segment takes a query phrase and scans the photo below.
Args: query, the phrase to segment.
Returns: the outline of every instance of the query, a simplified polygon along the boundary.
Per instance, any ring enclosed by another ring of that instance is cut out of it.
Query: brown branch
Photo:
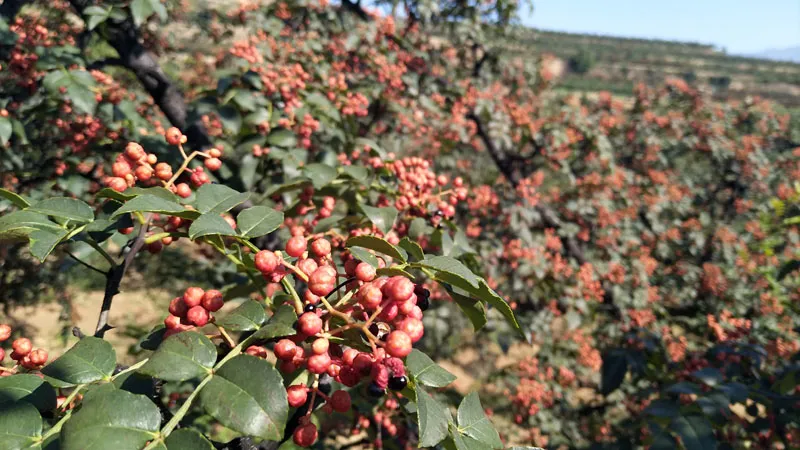
[[[106,277],[106,283],[103,300],[94,336],[102,338],[107,331],[113,328],[108,323],[108,319],[114,296],[118,294],[121,282],[126,272],[132,263],[136,255],[144,246],[146,234],[150,224],[151,218],[149,216],[141,227],[129,250],[122,263],[113,267],[108,273]]]
[[[199,120],[189,123],[188,118],[188,108],[182,93],[178,87],[164,72],[157,61],[157,57],[142,45],[139,31],[129,16],[125,20],[118,22],[111,20],[107,21],[105,29],[107,34],[108,43],[117,51],[119,58],[115,58],[112,62],[133,72],[172,125],[182,130],[187,137],[189,146],[195,149],[202,149],[211,146],[211,141],[203,125]],[[85,9],[92,4],[88,0],[69,0],[73,8],[81,17]]]

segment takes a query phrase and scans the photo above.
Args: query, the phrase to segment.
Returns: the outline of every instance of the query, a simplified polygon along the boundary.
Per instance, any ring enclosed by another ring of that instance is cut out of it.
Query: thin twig
[[[97,268],[87,263],[80,259],[68,250],[64,250],[68,255],[69,256],[77,262],[86,267],[92,270],[105,276],[108,275],[108,272]]]

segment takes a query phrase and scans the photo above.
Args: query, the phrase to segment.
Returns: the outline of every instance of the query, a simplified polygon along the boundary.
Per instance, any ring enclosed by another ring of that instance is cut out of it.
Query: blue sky
[[[778,49],[800,46],[800,0],[533,0],[534,12],[522,12],[523,24],[535,27],[559,31],[592,33],[634,37],[690,41],[713,44],[724,48],[730,53],[747,54],[769,49]]]

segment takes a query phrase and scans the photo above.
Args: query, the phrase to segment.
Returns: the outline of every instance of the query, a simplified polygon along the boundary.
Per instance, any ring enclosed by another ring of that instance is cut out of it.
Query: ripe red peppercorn
[[[308,358],[307,364],[307,368],[309,372],[316,374],[321,374],[327,372],[328,368],[331,364],[331,359],[329,353],[324,353],[322,354],[315,354]]]
[[[291,407],[299,407],[303,405],[307,400],[308,388],[303,385],[291,385],[287,390],[287,394],[288,402]]]
[[[298,320],[298,330],[302,333],[306,335],[311,336],[315,335],[321,331],[322,327],[322,320],[313,312],[306,312],[301,315]]]
[[[262,274],[266,275],[270,274],[276,270],[281,263],[280,259],[274,252],[267,250],[260,250],[255,256],[255,266]]]
[[[188,198],[192,193],[191,188],[188,184],[184,183],[179,183],[176,187],[176,194],[182,198]]]
[[[197,305],[189,309],[186,316],[187,320],[191,323],[196,326],[201,327],[207,324],[209,319],[209,314],[207,310],[201,306]]]
[[[10,326],[6,324],[2,324],[1,326],[0,324],[0,342],[6,341],[6,340],[10,338],[12,330]]]
[[[317,428],[313,423],[308,423],[297,428],[293,434],[293,440],[296,445],[303,447],[308,447],[312,445],[317,439],[318,433]]]
[[[48,355],[47,351],[43,349],[36,349],[31,351],[28,357],[32,365],[36,366],[40,366],[44,365],[47,361]]]
[[[207,290],[204,295],[201,303],[204,308],[210,312],[215,312],[219,310],[224,304],[224,300],[223,295],[220,291],[216,290]]]
[[[170,127],[170,128],[166,130],[165,135],[166,140],[168,144],[173,145],[178,145],[182,143],[182,139],[183,134],[178,128],[174,127]]]
[[[306,239],[302,236],[294,236],[288,240],[286,246],[286,252],[289,256],[294,257],[300,257],[306,251],[307,247],[307,243]]]
[[[191,308],[201,304],[203,297],[205,293],[204,290],[198,287],[188,287],[184,293],[183,298],[184,302],[187,307]]]
[[[352,403],[350,395],[347,391],[341,390],[336,390],[330,397],[329,402],[334,411],[338,412],[343,413],[347,412],[350,408]]]
[[[335,269],[330,266],[321,266],[316,269],[309,278],[309,282],[308,284],[309,290],[316,295],[323,296],[327,296],[336,286],[337,274]]]
[[[367,284],[360,287],[357,295],[359,302],[366,310],[374,310],[380,305],[383,300],[383,295],[380,288],[373,284]]]
[[[13,352],[21,356],[28,355],[32,349],[32,345],[31,341],[27,338],[19,338],[14,340],[12,344],[12,348]]]
[[[205,167],[212,171],[216,171],[220,169],[222,165],[222,161],[218,158],[209,158],[204,161],[204,163]]]
[[[312,346],[312,350],[314,354],[323,354],[328,352],[330,345],[328,339],[324,338],[318,338],[313,342]]]
[[[411,317],[407,317],[397,324],[397,329],[402,331],[406,333],[411,339],[412,343],[416,343],[418,341],[423,337],[424,333],[424,326],[422,321],[418,319]]]
[[[331,253],[331,246],[330,242],[325,239],[318,239],[313,241],[311,245],[311,250],[314,255],[320,258],[326,256]]]
[[[170,303],[169,307],[169,311],[172,315],[180,317],[185,317],[186,313],[189,308],[184,301],[183,297],[175,297]]]
[[[167,329],[174,329],[179,327],[180,325],[180,321],[181,321],[180,317],[171,314],[169,314],[166,319],[165,317],[164,324]]]
[[[395,276],[386,284],[389,288],[387,293],[390,299],[396,302],[404,302],[410,299],[414,292],[414,283],[410,280],[402,276]]]
[[[402,358],[411,353],[412,347],[412,339],[405,331],[396,330],[387,335],[385,349],[388,354],[394,357]]]
[[[376,269],[368,263],[362,262],[356,266],[355,271],[355,275],[358,280],[364,282],[369,282],[373,280],[376,276]]]
[[[297,347],[295,343],[288,339],[281,339],[275,344],[274,348],[274,352],[277,358],[286,361],[291,361],[294,357],[297,351]]]

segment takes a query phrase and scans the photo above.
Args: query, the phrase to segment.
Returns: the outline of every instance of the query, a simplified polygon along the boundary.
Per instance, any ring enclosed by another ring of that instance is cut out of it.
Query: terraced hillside
[[[607,90],[620,95],[631,94],[636,83],[659,84],[667,77],[680,77],[694,85],[705,86],[721,99],[741,99],[752,94],[771,99],[789,108],[800,108],[800,64],[730,55],[714,46],[696,43],[639,39],[557,32],[518,27],[514,30],[515,36],[504,44],[511,54],[526,55],[552,54],[561,60],[565,69],[559,76],[559,85],[562,89],[585,91]]]

